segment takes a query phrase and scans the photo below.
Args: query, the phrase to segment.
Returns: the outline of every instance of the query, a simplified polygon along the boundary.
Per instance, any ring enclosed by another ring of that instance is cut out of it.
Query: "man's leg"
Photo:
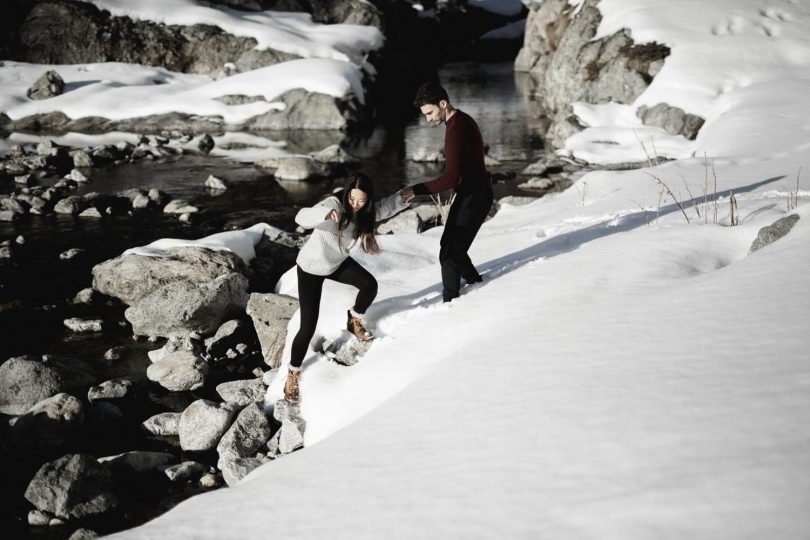
[[[467,283],[476,283],[482,279],[469,257],[467,252],[486,218],[491,207],[493,198],[491,192],[468,195],[456,200],[450,210],[441,243],[440,258],[444,290],[444,300],[448,301],[458,296],[460,287],[460,278],[464,278]]]

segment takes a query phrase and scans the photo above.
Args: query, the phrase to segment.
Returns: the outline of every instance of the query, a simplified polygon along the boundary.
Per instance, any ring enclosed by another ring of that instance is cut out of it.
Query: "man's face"
[[[420,109],[429,124],[437,126],[446,120],[446,101],[442,100],[438,106],[433,104],[426,104],[421,106]]]

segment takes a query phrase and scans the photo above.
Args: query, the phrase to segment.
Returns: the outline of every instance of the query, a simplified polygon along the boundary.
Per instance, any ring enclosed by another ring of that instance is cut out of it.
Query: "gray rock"
[[[210,135],[206,133],[200,139],[198,143],[198,149],[207,155],[214,148],[215,144],[214,140]]]
[[[203,473],[207,471],[207,466],[201,463],[194,461],[186,461],[182,463],[168,467],[164,471],[169,480],[173,482],[183,482],[199,480]]]
[[[239,319],[233,319],[223,323],[217,330],[214,336],[205,340],[205,345],[209,354],[213,356],[219,356],[239,339],[240,335],[244,333],[244,325]]]
[[[221,438],[230,426],[237,412],[237,406],[232,403],[224,403],[218,404],[211,401],[201,399],[192,403],[182,412],[179,424],[179,434],[181,449],[188,451],[200,451],[215,448]]]
[[[202,350],[202,347],[199,340],[191,337],[174,338],[169,338],[165,344],[159,349],[154,350],[147,353],[150,359],[153,363],[158,361],[175,352],[182,351],[187,351],[199,356]]]
[[[116,455],[100,458],[97,461],[107,466],[114,475],[121,474],[141,474],[158,472],[162,474],[175,458],[172,454],[161,452],[139,451],[131,451]]]
[[[94,166],[93,160],[87,152],[83,150],[75,150],[69,153],[72,156],[73,160],[74,167],[79,168],[90,168]]]
[[[312,93],[302,89],[293,89],[273,100],[284,102],[286,106],[283,111],[273,110],[252,119],[244,126],[253,130],[285,130],[292,129],[315,130],[345,130],[352,122],[356,122],[360,117],[359,113],[362,108],[353,96],[341,99],[318,93]]]
[[[170,201],[171,197],[166,193],[156,188],[149,189],[148,196],[149,198],[157,207],[162,208]]]
[[[17,220],[21,218],[23,214],[21,213],[11,211],[7,210],[0,210],[0,222],[12,222]]]
[[[118,378],[102,382],[100,385],[91,387],[88,391],[88,401],[93,402],[99,400],[110,400],[121,399],[127,396],[132,390],[132,381],[125,378]]]
[[[233,272],[218,276],[208,283],[201,283],[178,279],[169,282],[143,297],[125,311],[125,317],[131,324],[135,335],[172,337],[188,335],[193,332],[204,335],[215,331],[223,317],[240,312],[247,303],[248,279],[242,274]]]
[[[103,321],[99,319],[92,319],[71,318],[63,320],[63,322],[66,327],[72,331],[78,333],[101,332],[103,327]]]
[[[246,476],[255,469],[262,465],[262,461],[258,459],[250,457],[251,458],[239,458],[232,461],[223,462],[222,475],[227,485],[231,487],[237,484]]]
[[[412,161],[417,162],[444,162],[446,159],[443,150],[420,147],[415,150],[412,157]]]
[[[60,252],[59,259],[67,261],[72,260],[81,255],[85,253],[85,250],[80,248],[72,248],[61,253]]]
[[[423,228],[424,224],[418,212],[414,209],[410,209],[399,213],[392,217],[382,222],[377,225],[377,234],[389,234],[412,233],[419,233]]]
[[[759,230],[757,237],[752,244],[750,249],[749,254],[769,245],[779,239],[787,235],[800,218],[799,214],[790,214]]]
[[[13,253],[11,247],[12,246],[0,246],[0,260],[7,259],[11,259],[13,255]],[[0,221],[2,221],[2,217],[0,217]]]
[[[183,391],[194,390],[201,387],[205,384],[209,371],[208,364],[202,359],[188,351],[178,351],[167,356],[150,365],[147,369],[147,378],[172,391]]]
[[[351,154],[338,144],[333,144],[317,152],[310,153],[309,156],[318,162],[332,164],[356,164],[360,162],[360,160]]]
[[[160,413],[149,418],[142,423],[143,428],[148,432],[154,435],[161,436],[178,436],[179,432],[179,424],[181,413],[169,412]]]
[[[199,212],[199,208],[192,205],[183,199],[174,199],[164,206],[163,211],[166,214],[178,215],[185,214],[195,213]]]
[[[199,486],[206,488],[214,488],[219,487],[222,483],[222,479],[219,475],[211,473],[206,474],[202,475],[199,481]]]
[[[135,198],[132,202],[132,208],[139,210],[147,209],[151,202],[150,198],[145,194],[141,194]]]
[[[54,207],[54,212],[60,214],[77,215],[83,211],[84,209],[85,202],[83,198],[78,196],[69,196],[58,201]]]
[[[22,186],[26,186],[28,187],[38,185],[38,180],[31,174],[24,174],[26,175],[15,176],[14,179],[15,184]]]
[[[205,187],[209,189],[216,190],[225,190],[229,188],[229,183],[225,180],[212,175],[210,175],[205,182]]]
[[[40,359],[28,356],[12,358],[0,365],[0,413],[14,415],[24,414],[37,403],[61,392],[81,391],[94,382],[94,376],[82,362],[72,362],[57,358]]]
[[[79,213],[79,217],[90,218],[97,218],[99,219],[103,217],[102,213],[95,207],[91,207]]]
[[[78,528],[67,540],[89,540],[98,537],[98,533],[90,529],[84,528]]]
[[[84,304],[89,305],[93,303],[96,297],[95,291],[91,288],[85,288],[78,292],[74,297],[72,301],[73,304]]]
[[[528,176],[539,176],[544,175],[548,168],[547,165],[544,161],[538,161],[538,162],[531,164],[525,168],[521,171],[521,175]]]
[[[263,403],[266,391],[266,387],[261,379],[253,379],[249,380],[240,380],[227,382],[217,385],[216,392],[221,396],[224,401],[230,401],[236,403],[241,406],[246,406],[252,403]]]
[[[294,181],[302,181],[317,178],[328,177],[331,173],[331,169],[328,164],[323,163],[307,156],[288,156],[279,158],[277,168],[274,174],[277,180]]]
[[[58,447],[74,437],[84,421],[84,407],[81,401],[67,393],[60,393],[36,404],[25,414],[18,418],[13,427],[13,434],[16,445],[20,448],[29,448]]]
[[[29,512],[27,516],[28,521],[29,525],[34,526],[47,526],[54,517],[52,514],[35,509]]]
[[[73,168],[70,172],[66,178],[68,178],[78,183],[87,183],[91,180],[83,173],[77,169]]]
[[[546,190],[551,189],[554,185],[554,181],[549,178],[538,177],[534,177],[525,182],[518,185],[519,188],[527,189]]]
[[[41,511],[50,513],[65,519],[78,519],[107,512],[118,506],[118,499],[112,492],[112,484],[110,471],[91,456],[84,454],[70,454],[42,466],[28,485],[24,497]]]
[[[277,368],[281,362],[281,356],[287,337],[287,325],[299,306],[298,300],[292,297],[271,293],[260,294],[256,293],[250,295],[247,307],[247,313],[252,320],[261,345],[261,349],[264,360],[271,368]]]
[[[29,99],[38,100],[46,99],[63,94],[65,83],[61,76],[56,71],[50,70],[46,72],[28,89],[26,94]]]
[[[302,447],[304,443],[304,435],[306,423],[300,415],[300,410],[299,405],[290,403],[283,399],[277,401],[274,407],[274,417],[281,422],[281,427],[274,438],[268,444],[268,448],[282,455],[288,454]]]
[[[119,360],[122,356],[125,348],[121,346],[116,346],[118,347],[113,347],[109,349],[105,352],[104,357],[107,360]]]
[[[217,446],[217,450],[219,457],[218,466],[221,470],[225,470],[224,463],[230,461],[255,455],[266,443],[271,435],[271,428],[262,406],[256,403],[252,403],[243,409],[230,427],[222,437]]]
[[[663,129],[668,133],[672,135],[682,135],[690,140],[694,140],[706,120],[696,115],[690,114],[677,107],[671,106],[665,103],[660,103],[652,107],[642,106],[637,110],[637,115],[645,125],[655,126]]]

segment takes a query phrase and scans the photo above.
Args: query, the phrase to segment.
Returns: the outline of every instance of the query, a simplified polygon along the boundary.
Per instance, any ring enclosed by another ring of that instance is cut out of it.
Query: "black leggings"
[[[351,258],[347,258],[331,275],[321,276],[308,273],[297,266],[298,286],[300,309],[300,328],[292,343],[290,366],[300,368],[316,328],[319,315],[319,310],[323,284],[327,278],[338,282],[355,286],[359,289],[353,309],[357,314],[364,314],[377,295],[378,286],[376,279],[358,263]]]

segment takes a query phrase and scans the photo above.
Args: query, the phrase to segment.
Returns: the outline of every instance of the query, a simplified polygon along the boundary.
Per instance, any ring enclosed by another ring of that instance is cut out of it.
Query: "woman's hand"
[[[338,216],[337,212],[333,208],[327,215],[325,220],[329,220],[338,221]]]
[[[402,203],[409,203],[415,196],[413,189],[408,187],[400,191],[400,199]]]

